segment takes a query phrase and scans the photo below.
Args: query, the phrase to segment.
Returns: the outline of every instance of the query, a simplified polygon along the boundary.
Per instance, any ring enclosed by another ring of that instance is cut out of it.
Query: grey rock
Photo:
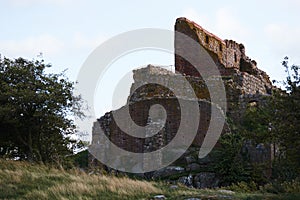
[[[212,162],[212,160],[210,156],[210,155],[205,156],[207,157],[202,158],[198,158],[198,163],[201,164],[207,164],[211,162]]]
[[[201,169],[201,166],[199,164],[195,163],[192,163],[188,165],[187,164],[186,171],[196,171]]]
[[[177,189],[179,187],[176,185],[171,185],[170,188],[173,189]]]
[[[227,194],[235,194],[235,192],[230,190],[226,190],[222,189],[223,190],[218,190],[218,192],[219,192]]]
[[[153,199],[158,200],[163,200],[167,198],[163,195],[157,195],[153,197],[155,198]]]
[[[171,175],[183,173],[185,170],[184,168],[177,166],[169,166],[154,172],[153,177],[154,178],[159,178],[171,176]]]
[[[215,173],[207,172],[202,172],[196,175],[195,174],[194,181],[194,187],[199,188],[213,188],[218,187],[219,183],[219,179],[217,178]]]
[[[196,159],[192,156],[186,156],[185,159],[186,163],[189,164],[196,162]]]
[[[232,196],[224,195],[218,195],[219,198],[224,199],[232,199],[233,197]]]
[[[190,176],[184,176],[179,178],[178,181],[180,183],[185,185],[189,187],[192,187],[193,185],[193,179],[192,175],[188,175]]]

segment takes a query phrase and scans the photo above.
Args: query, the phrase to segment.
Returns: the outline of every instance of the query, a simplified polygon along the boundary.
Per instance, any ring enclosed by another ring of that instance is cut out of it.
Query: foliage
[[[212,166],[221,178],[221,185],[228,185],[239,182],[244,181],[249,181],[250,179],[249,163],[248,160],[247,155],[243,154],[242,149],[244,142],[244,138],[239,134],[235,133],[226,134],[222,135],[219,141],[222,147],[220,148],[216,148],[212,153],[213,160],[217,161],[216,163],[212,163]]]
[[[283,194],[288,194],[286,193],[295,194],[300,194],[300,183],[299,179],[296,179],[296,180],[280,182],[278,181],[273,181],[262,186],[257,187],[257,185],[254,181],[248,182],[250,183],[243,182],[239,182],[226,187],[223,187],[223,189],[230,190],[237,192],[256,192],[258,191],[264,193]]]
[[[79,152],[76,154],[72,156],[71,157],[73,161],[74,165],[78,167],[87,169],[88,167],[88,154],[89,154],[88,150],[84,150],[84,151]]]
[[[274,105],[275,109],[274,118],[273,116],[272,121],[274,140],[275,143],[278,147],[278,153],[276,157],[276,161],[275,166],[277,166],[277,172],[285,171],[285,174],[275,174],[280,178],[284,180],[291,180],[295,178],[300,176],[300,84],[299,67],[295,65],[288,66],[288,58],[286,57],[282,64],[285,68],[287,73],[287,77],[284,83],[286,88],[287,93],[281,94],[279,92],[275,93],[275,97],[270,103]]]
[[[300,180],[298,179],[296,179],[291,181],[287,181],[281,182],[275,181],[271,183],[269,183],[261,187],[260,188],[261,191],[265,192],[278,194],[281,193],[300,193]]]
[[[84,117],[80,110],[81,100],[80,96],[73,95],[74,83],[68,80],[63,73],[57,74],[46,74],[45,69],[52,66],[41,61],[30,61],[20,58],[13,60],[5,58],[0,60],[0,156],[17,159],[42,162],[47,163],[60,164],[64,161],[66,156],[72,154],[78,143],[70,137],[75,133],[75,126],[70,116]]]
[[[287,74],[286,80],[281,82],[285,87],[286,90],[276,89],[273,91],[273,95],[266,99],[264,103],[256,107],[250,107],[247,111],[243,121],[244,134],[249,138],[257,143],[269,143],[273,144],[273,150],[275,158],[273,165],[273,176],[278,179],[285,180],[290,180],[294,179],[300,175],[300,99],[300,84],[299,67],[295,65],[288,66],[288,58],[286,57],[282,63],[283,66]]]
[[[270,108],[269,104],[267,107],[271,109],[265,109],[266,105],[267,103],[271,97],[266,97],[266,98],[262,100],[263,101],[265,101],[263,105],[261,101],[261,103],[260,105],[256,106],[249,106],[246,111],[242,120],[241,123],[240,129],[245,138],[250,139],[253,143],[257,144],[262,143],[269,143],[273,142],[272,132],[270,131],[272,125],[269,117],[273,115],[273,108]]]
[[[242,182],[233,183],[233,184],[227,187],[225,187],[225,189],[234,190],[232,191],[241,192],[252,192],[257,191],[257,186],[255,182],[253,181],[252,181],[248,183],[242,181]]]

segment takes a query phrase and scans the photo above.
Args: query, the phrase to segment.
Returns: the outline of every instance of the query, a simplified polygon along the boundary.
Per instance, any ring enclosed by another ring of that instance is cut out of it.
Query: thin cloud
[[[98,36],[96,37],[90,38],[79,32],[78,32],[74,34],[73,40],[72,42],[74,47],[79,49],[82,48],[94,49],[98,46],[104,41],[105,41],[106,37],[102,36]]]
[[[42,35],[35,37],[29,37],[22,40],[6,40],[0,41],[0,48],[2,52],[1,53],[7,56],[13,57],[20,56],[30,56],[30,57],[38,55],[41,52],[48,55],[55,55],[63,51],[64,46],[65,46],[63,42],[56,38],[50,35],[44,34],[46,35]]]
[[[283,2],[285,3],[283,4],[287,5],[291,4],[293,6],[300,6],[300,1],[298,0],[287,0]]]
[[[194,8],[188,8],[184,10],[182,15],[187,18],[195,22],[200,25],[204,28],[219,36],[220,38],[225,39],[233,39],[241,41],[244,41],[247,36],[248,38],[251,33],[238,19],[234,14],[233,9],[234,8],[228,7],[223,7],[219,9],[211,16],[200,15]]]
[[[286,25],[276,24],[268,24],[265,28],[266,39],[267,38],[268,38],[267,42],[269,42],[272,46],[276,46],[276,50],[277,49],[282,52],[290,49],[295,50],[299,50],[300,42],[300,37],[299,39],[300,32],[300,28],[298,27],[290,27]]]
[[[267,38],[266,42],[267,44],[270,48],[270,52],[271,52],[277,57],[289,56],[292,57],[298,64],[300,61],[299,55],[300,53],[300,37],[299,39],[300,32],[300,28],[295,26],[289,26],[287,25],[279,24],[273,23],[275,24],[269,24],[265,27],[264,31],[266,39]]]
[[[74,3],[72,0],[42,0],[44,1],[38,0],[10,0],[9,3],[14,6],[28,6],[40,4],[47,4],[64,5],[69,4],[73,2]]]
[[[225,7],[219,9],[216,14],[216,26],[217,34],[224,38],[230,39],[234,38],[236,40],[242,41],[252,33],[238,20],[238,19],[234,14],[233,9],[229,7]]]
[[[182,13],[182,16],[187,18],[191,20],[204,27],[205,29],[205,27],[209,27],[210,21],[209,23],[209,19],[205,16],[201,15],[193,8],[189,8],[185,9]]]

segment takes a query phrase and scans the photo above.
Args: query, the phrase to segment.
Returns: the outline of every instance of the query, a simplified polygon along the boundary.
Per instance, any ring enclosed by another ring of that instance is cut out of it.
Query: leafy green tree
[[[247,152],[243,151],[246,143],[250,141],[252,145],[261,144],[272,144],[274,158],[272,168],[273,178],[282,181],[291,180],[300,177],[300,84],[299,67],[295,65],[289,65],[287,56],[282,63],[287,75],[286,80],[281,82],[285,86],[285,90],[277,88],[273,90],[273,95],[264,97],[259,103],[254,106],[249,106],[242,119],[240,124],[230,122],[231,134],[222,135],[219,141],[222,147],[212,152],[217,162],[212,166],[217,173],[221,176],[221,180],[223,185],[241,182],[242,181],[248,183],[252,181],[259,185],[264,184],[268,181],[269,177],[266,173],[268,168],[268,163],[254,163],[250,162]]]
[[[227,186],[233,184],[231,183],[236,183],[244,181],[249,183],[250,179],[249,160],[246,153],[242,151],[243,147],[245,141],[242,135],[236,132],[233,132],[222,135],[219,141],[222,147],[221,148],[217,148],[212,152],[212,156],[216,161],[212,167],[217,174],[221,177],[221,186]]]
[[[273,91],[273,95],[266,99],[264,104],[257,107],[253,107],[248,109],[244,118],[242,126],[247,137],[258,143],[273,143],[273,148],[274,158],[273,171],[276,178],[280,178],[284,180],[289,179],[293,179],[300,176],[300,86],[299,66],[295,65],[289,66],[287,56],[282,63],[283,66],[287,75],[286,80],[281,82],[286,90],[276,89]]]
[[[5,58],[0,60],[0,154],[2,157],[17,158],[30,161],[37,161],[47,163],[62,163],[66,156],[72,154],[74,149],[80,144],[70,137],[76,132],[74,123],[70,116],[83,117],[80,107],[82,102],[80,96],[73,95],[74,87],[74,83],[68,80],[63,73],[57,74],[46,74],[45,69],[52,66],[41,61],[30,61],[20,58],[13,60]]]
[[[263,143],[272,143],[273,141],[272,137],[271,126],[272,126],[270,118],[274,113],[273,114],[274,109],[269,105],[270,99],[271,97],[265,99],[266,103],[267,105],[268,103],[268,109],[264,109],[266,105],[262,105],[252,106],[248,107],[242,120],[240,129],[244,136],[248,139],[252,141],[256,144]]]
[[[278,148],[278,154],[276,158],[276,163],[279,167],[278,174],[280,176],[284,179],[291,179],[296,177],[300,177],[300,85],[299,66],[295,65],[288,65],[288,57],[286,57],[282,63],[284,67],[287,74],[287,79],[283,82],[286,89],[285,93],[280,92],[276,92],[271,102],[274,108],[274,118],[273,116],[272,121],[274,140],[275,144],[277,144]]]

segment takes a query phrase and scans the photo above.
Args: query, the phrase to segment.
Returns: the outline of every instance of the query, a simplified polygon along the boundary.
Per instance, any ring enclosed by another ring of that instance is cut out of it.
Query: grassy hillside
[[[150,182],[130,179],[126,177],[122,177],[89,175],[78,170],[74,170],[66,171],[48,167],[43,165],[32,164],[24,162],[0,160],[0,199],[87,199],[153,199],[157,195],[163,195],[168,199],[186,199],[190,198],[213,199],[300,199],[300,194],[284,194],[278,195],[266,193],[246,193],[217,190],[205,190],[193,189],[182,186],[171,186],[166,183],[154,182]]]

